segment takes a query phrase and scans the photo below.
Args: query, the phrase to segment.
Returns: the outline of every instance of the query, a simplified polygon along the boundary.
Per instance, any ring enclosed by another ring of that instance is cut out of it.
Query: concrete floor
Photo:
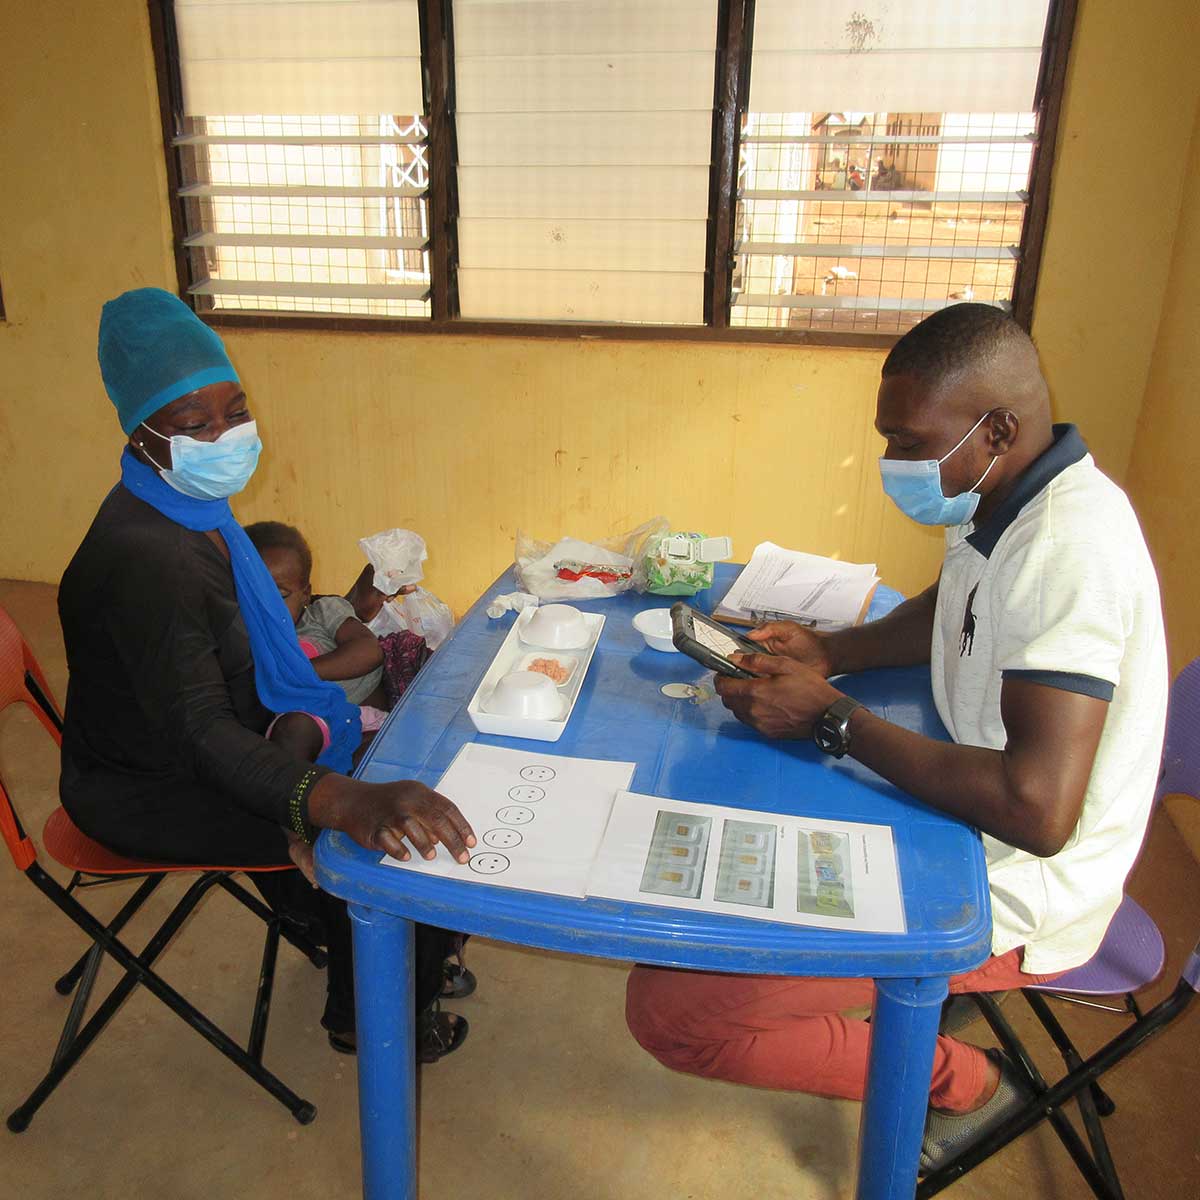
[[[468,952],[480,991],[459,1005],[473,1027],[461,1052],[423,1071],[420,1158],[421,1196],[511,1200],[700,1200],[760,1196],[831,1200],[853,1194],[858,1105],[701,1081],[667,1071],[635,1047],[622,1022],[625,966],[475,941]],[[266,1058],[269,1066],[320,1109],[316,1123],[303,1128],[149,995],[139,989],[22,1136],[0,1130],[0,1195],[40,1200],[84,1189],[98,1197],[342,1199],[360,1194],[355,1061],[333,1053],[316,1023],[323,993],[322,975],[285,946],[281,954]],[[1106,1125],[1130,1198],[1200,1197],[1200,1010],[1198,1003],[1160,1039],[1145,1046],[1108,1078],[1119,1109]],[[41,1078],[68,1005],[51,983],[84,947],[79,932],[13,869],[0,867],[0,949],[6,965],[0,990],[0,1105],[6,1115]],[[161,961],[162,974],[237,1038],[245,1037],[260,950],[255,920],[219,893],[208,899]],[[1160,815],[1130,888],[1165,930],[1169,954],[1166,978],[1148,993],[1151,1001],[1169,990],[1200,929],[1200,872],[1168,818]],[[1006,1195],[1071,1198],[1090,1196],[1055,1137],[1043,1125],[950,1189],[963,1200]],[[0,723],[0,766],[28,828],[37,832],[56,803],[56,756],[36,723],[15,712]],[[60,700],[65,692],[65,669],[51,586],[0,582],[0,599],[34,647]],[[1082,1048],[1093,1047],[1116,1031],[1120,1018],[1071,1007],[1064,1018]],[[112,913],[129,889],[123,885],[90,893],[97,914]],[[1047,1049],[1016,1001],[1008,1009],[1036,1048]],[[977,1024],[968,1039],[989,1040]]]

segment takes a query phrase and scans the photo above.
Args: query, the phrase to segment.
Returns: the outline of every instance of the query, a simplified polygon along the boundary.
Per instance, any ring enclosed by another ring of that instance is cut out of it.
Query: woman
[[[220,340],[179,298],[150,287],[126,293],[103,306],[97,351],[104,383],[129,441],[121,457],[121,481],[106,498],[61,582],[59,604],[69,670],[60,790],[63,805],[85,833],[121,854],[162,861],[254,865],[298,863],[311,875],[311,841],[316,828],[340,829],[366,848],[408,858],[405,840],[427,858],[440,841],[462,863],[476,840],[454,804],[415,781],[367,784],[346,776],[361,735],[357,712],[336,685],[319,681],[299,646],[292,620],[266,567],[229,510],[227,497],[243,489],[262,449],[242,388]],[[270,904],[304,922],[329,949],[328,998],[322,1021],[336,1050],[355,1051],[350,930],[344,903],[310,888],[296,871],[252,877]],[[462,1044],[467,1022],[433,1009],[452,935],[418,927],[417,999],[421,1058],[430,1062]]]

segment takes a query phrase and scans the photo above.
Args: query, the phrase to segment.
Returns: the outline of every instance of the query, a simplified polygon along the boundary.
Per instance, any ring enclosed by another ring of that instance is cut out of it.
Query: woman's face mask
[[[228,429],[214,441],[202,441],[186,435],[164,436],[143,422],[142,426],[157,437],[170,443],[172,469],[162,468],[143,445],[143,450],[159,470],[161,477],[179,492],[194,498],[207,500],[227,498],[241,491],[254,473],[262,448],[255,421],[251,420]]]
[[[920,523],[930,525],[963,525],[973,518],[981,497],[976,490],[997,462],[994,456],[983,474],[970,489],[952,497],[945,497],[941,484],[940,465],[958,450],[989,416],[990,412],[984,414],[942,459],[909,461],[881,458],[879,462],[883,489],[905,515]]]

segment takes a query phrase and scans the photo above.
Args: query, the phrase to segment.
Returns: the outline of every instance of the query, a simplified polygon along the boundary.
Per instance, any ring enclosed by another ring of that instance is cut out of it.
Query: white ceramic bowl
[[[582,648],[588,643],[589,631],[581,613],[570,605],[552,604],[536,608],[520,632],[521,640],[530,645],[562,650]]]
[[[669,608],[655,608],[641,611],[633,618],[633,625],[642,634],[647,646],[657,651],[679,653],[672,640],[672,622]]]
[[[529,671],[514,671],[500,678],[484,706],[487,712],[498,715],[530,719],[553,720],[562,715],[563,699],[553,681],[543,674]]]

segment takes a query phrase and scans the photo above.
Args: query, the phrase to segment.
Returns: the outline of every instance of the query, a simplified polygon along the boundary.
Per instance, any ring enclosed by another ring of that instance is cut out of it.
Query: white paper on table
[[[458,864],[441,844],[433,861],[415,855],[406,863],[385,855],[381,864],[473,882],[579,897],[586,895],[586,882],[616,794],[630,784],[636,763],[575,758],[468,743],[463,746],[435,789],[454,802],[473,827],[477,840],[468,865]]]
[[[792,563],[777,583],[763,590],[755,607],[769,610],[797,613],[823,623],[853,623],[861,610],[864,600],[877,579],[874,564],[839,563],[834,560],[818,559],[811,563]]]
[[[906,928],[893,835],[889,826],[773,814],[659,798],[623,791],[617,797],[586,889],[590,896],[832,929],[903,934]]]
[[[719,618],[723,614],[745,620],[781,617],[799,618],[822,628],[839,628],[854,624],[878,578],[875,564],[857,564],[785,549],[771,542],[765,542],[756,547],[750,560],[713,614]]]

